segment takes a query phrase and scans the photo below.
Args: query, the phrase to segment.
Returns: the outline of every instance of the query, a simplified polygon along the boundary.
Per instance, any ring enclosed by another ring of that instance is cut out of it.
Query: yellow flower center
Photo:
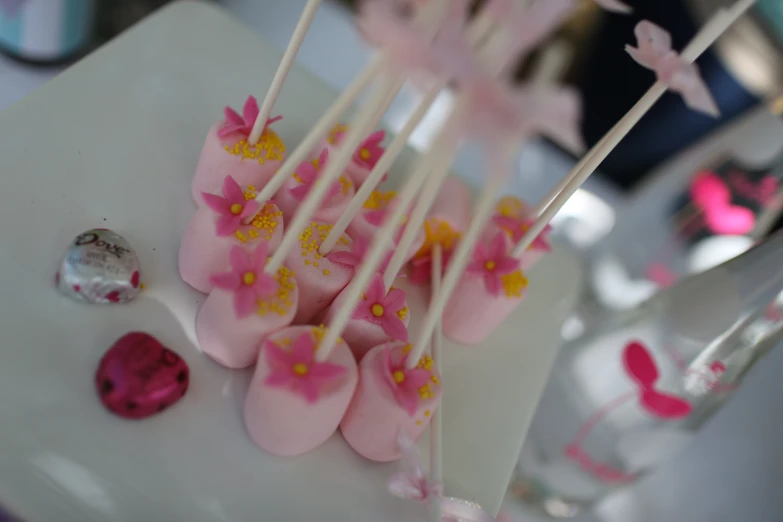
[[[293,365],[293,372],[297,375],[303,376],[307,374],[308,372],[308,366],[302,363],[297,363]]]
[[[243,205],[236,203],[232,205],[231,204],[230,211],[232,214],[237,215],[241,214],[243,210]]]
[[[394,381],[398,384],[402,383],[405,379],[405,375],[403,371],[399,370],[398,370],[393,373],[393,377]]]
[[[242,277],[244,284],[249,286],[253,284],[255,281],[256,277],[254,273],[252,272],[246,272]]]
[[[360,158],[364,160],[368,160],[369,159],[371,155],[369,150],[365,148],[362,148],[359,153]]]
[[[496,266],[495,262],[490,260],[485,262],[485,269],[489,271],[493,271],[494,270]]]
[[[383,316],[384,312],[384,307],[380,304],[376,304],[372,305],[371,310],[372,314],[376,317],[380,317]]]

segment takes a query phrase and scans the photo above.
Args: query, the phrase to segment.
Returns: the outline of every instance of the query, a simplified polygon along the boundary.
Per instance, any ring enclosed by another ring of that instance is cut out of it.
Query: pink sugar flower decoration
[[[405,291],[398,289],[392,289],[387,293],[381,275],[377,273],[367,287],[364,298],[358,305],[353,315],[353,319],[364,320],[382,327],[385,333],[394,339],[408,341],[408,329],[396,313],[405,307]]]
[[[202,192],[205,203],[208,207],[221,215],[216,224],[216,235],[221,236],[227,236],[236,232],[247,218],[254,216],[261,209],[261,204],[253,200],[246,200],[240,185],[229,175],[224,178],[222,191],[223,196]]]
[[[672,48],[671,35],[665,30],[651,22],[644,20],[635,27],[635,35],[637,39],[637,47],[626,45],[626,50],[637,63],[655,72],[659,81],[666,85],[669,89],[682,95],[686,105],[692,109],[717,118],[721,113],[708,88],[699,73],[697,66],[682,59]]]
[[[511,216],[496,215],[492,219],[496,225],[511,234],[512,241],[515,243],[519,242],[532,225],[535,220],[531,219],[518,218]],[[535,250],[550,252],[552,249],[545,236],[549,234],[551,230],[551,225],[547,225],[544,229],[534,240],[529,248]]]
[[[306,197],[318,180],[318,175],[325,166],[328,159],[328,149],[325,149],[320,153],[319,157],[315,162],[311,161],[306,161],[301,163],[296,170],[296,174],[302,182],[295,187],[289,189],[289,192],[296,200],[301,201]],[[326,201],[341,191],[341,185],[339,180],[335,180],[332,184],[324,200]]]
[[[369,135],[357,148],[353,156],[353,161],[358,164],[370,170],[375,167],[385,150],[380,144],[385,138],[385,131],[379,130]]]
[[[218,131],[218,137],[225,138],[234,133],[240,133],[246,136],[249,136],[260,111],[256,98],[253,96],[249,96],[246,101],[243,107],[243,112],[241,116],[229,106],[225,107],[224,112],[226,122]],[[267,120],[265,127],[270,125],[275,122],[281,120],[283,116],[278,116]]]
[[[328,260],[341,265],[349,267],[355,270],[361,265],[369,248],[368,240],[358,237],[353,242],[351,251],[335,251],[329,252],[326,256]],[[382,272],[386,269],[393,253],[388,251],[383,261],[376,271]]]
[[[491,241],[488,247],[483,243],[479,243],[474,250],[472,262],[467,266],[466,272],[483,277],[486,290],[493,296],[498,296],[502,287],[500,276],[510,274],[519,268],[519,260],[508,255],[508,249],[507,238],[503,232],[499,232]]]
[[[420,399],[419,389],[429,383],[431,375],[428,370],[418,368],[406,369],[406,362],[409,354],[405,354],[398,363],[392,363],[391,348],[387,347],[383,354],[384,374],[384,379],[391,388],[394,397],[398,404],[406,410],[410,416],[414,416]]]
[[[411,282],[418,285],[428,284],[432,278],[432,254],[414,258],[411,262],[411,270],[410,272]],[[441,274],[445,273],[452,254],[452,250],[443,250],[441,259],[442,261]]]
[[[215,287],[234,293],[234,308],[238,319],[249,315],[256,309],[257,301],[266,297],[275,292],[277,288],[277,283],[274,278],[264,272],[268,254],[268,246],[267,242],[261,242],[252,254],[246,251],[241,246],[234,246],[230,252],[229,259],[231,267],[230,271],[213,275],[211,281]]]
[[[317,402],[322,387],[326,384],[345,375],[347,371],[343,366],[325,362],[315,361],[316,343],[310,333],[304,333],[295,339],[291,345],[289,352],[271,341],[265,341],[264,346],[265,359],[270,368],[270,373],[265,380],[265,385],[280,388],[287,388],[303,397],[310,405]]]

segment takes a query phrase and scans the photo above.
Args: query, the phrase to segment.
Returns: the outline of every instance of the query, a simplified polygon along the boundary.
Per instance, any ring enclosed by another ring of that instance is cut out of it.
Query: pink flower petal
[[[407,389],[417,391],[422,387],[429,383],[431,374],[428,370],[417,368],[416,368],[406,371],[403,383]]]
[[[367,300],[373,303],[381,302],[386,296],[386,291],[383,279],[380,275],[376,274],[371,281],[368,286],[366,290],[366,296]]]
[[[484,276],[485,287],[488,293],[493,296],[498,296],[500,292],[501,288],[501,283],[499,278],[496,274],[487,272]]]
[[[291,367],[291,358],[290,354],[276,343],[266,340],[263,347],[265,355],[265,360],[270,367],[278,369],[285,368],[287,373],[289,365]]]
[[[394,339],[408,342],[408,331],[402,320],[394,313],[385,313],[381,325],[385,333]]]
[[[239,273],[240,277],[246,272],[251,271],[255,272],[251,256],[241,246],[233,246],[229,254],[229,260],[230,264],[235,271]]]
[[[353,319],[362,320],[366,320],[377,324],[378,318],[372,314],[371,307],[374,302],[369,302],[365,300],[360,301],[352,316]]]
[[[229,175],[224,178],[223,187],[223,194],[228,203],[231,205],[238,203],[244,205],[245,203],[244,194],[241,188],[234,178]]]
[[[292,360],[297,363],[309,364],[314,360],[315,347],[315,343],[310,333],[304,333],[295,339],[291,347]]]
[[[299,185],[299,186],[288,189],[291,196],[298,201],[302,201],[307,195],[309,193],[310,187],[309,185]]]
[[[393,395],[400,406],[411,416],[415,416],[419,401],[418,390],[414,393],[397,387],[395,387],[393,391]]]
[[[297,383],[306,401],[310,404],[314,404],[318,400],[319,392],[318,387],[314,381],[303,379]]]
[[[243,126],[244,122],[243,118],[234,110],[229,106],[224,107],[224,114],[226,122],[235,126]]]
[[[264,381],[264,384],[271,387],[286,387],[290,384],[292,380],[292,376],[289,374],[281,372],[277,372],[268,375]]]
[[[230,205],[223,197],[210,193],[202,192],[202,196],[207,207],[216,212],[222,215],[230,214]]]
[[[250,200],[245,202],[243,206],[243,210],[240,215],[240,220],[244,221],[246,219],[255,216],[260,210],[262,206],[260,203],[254,200]]]
[[[466,272],[473,274],[483,275],[486,271],[485,262],[480,260],[473,260],[466,268]],[[430,269],[431,271],[431,266]],[[431,278],[431,273],[430,276]]]
[[[235,233],[240,227],[242,223],[240,217],[229,213],[229,214],[220,216],[216,223],[216,235],[222,237],[228,236]]]
[[[499,259],[495,261],[495,265],[494,272],[501,275],[505,275],[515,271],[519,268],[520,264],[519,260],[517,260],[511,257],[505,257]]]
[[[302,184],[308,185],[314,182],[317,177],[318,172],[314,166],[311,161],[305,161],[300,164],[297,168],[295,172],[302,182]]]
[[[389,291],[382,304],[385,308],[395,312],[405,307],[405,303],[406,295],[404,291],[396,288]]]
[[[236,132],[242,132],[244,129],[244,125],[227,124],[222,127],[218,129],[217,134],[219,138],[226,138],[230,136]]]
[[[256,273],[256,279],[251,288],[257,299],[261,299],[275,293],[277,289],[277,284],[276,279],[260,271]]]
[[[335,379],[344,375],[348,372],[345,367],[336,364],[328,363],[319,363],[312,366],[309,371],[308,374],[311,378],[321,380],[330,380]]]
[[[251,95],[247,99],[243,107],[243,117],[245,125],[251,131],[259,112],[259,108],[258,103],[255,97]]]
[[[387,213],[387,209],[378,209],[364,212],[363,216],[368,223],[374,226],[378,227],[382,225]]]
[[[233,291],[239,287],[241,283],[241,277],[236,272],[229,272],[227,273],[222,273],[211,276],[210,281],[216,287],[224,290]]]
[[[252,289],[241,284],[240,287],[235,291],[234,298],[234,306],[235,312],[238,318],[243,318],[249,316],[256,308],[256,297]]]
[[[328,148],[324,148],[319,155],[318,167],[319,171],[324,169],[328,160],[329,156],[329,152]]]
[[[490,244],[489,253],[489,257],[494,260],[498,260],[506,256],[507,252],[507,239],[505,234],[499,232],[495,235]]]
[[[334,263],[351,267],[355,267],[359,265],[360,261],[354,253],[345,251],[340,251],[336,252],[332,251],[326,256],[328,260]]]
[[[283,119],[283,116],[281,115],[277,115],[279,116],[269,118],[266,123],[265,128],[268,127],[274,123]]]
[[[486,246],[482,243],[478,243],[475,248],[473,254],[473,261],[479,263],[482,267],[486,261],[491,259],[490,255]]]

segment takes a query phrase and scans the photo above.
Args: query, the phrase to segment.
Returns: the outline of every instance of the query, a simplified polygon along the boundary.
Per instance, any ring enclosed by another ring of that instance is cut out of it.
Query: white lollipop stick
[[[266,266],[265,271],[270,274],[275,274],[298,240],[300,233],[311,219],[329,190],[331,183],[340,176],[360,143],[373,123],[378,110],[385,110],[391,103],[404,82],[404,78],[392,81],[391,85],[381,84],[372,99],[355,118],[333,157],[330,157],[325,168],[319,177],[316,183],[298,207],[294,216],[284,235],[278,248]]]
[[[443,87],[440,83],[428,91],[399,133],[385,151],[344,212],[340,217],[319,249],[320,255],[325,255],[332,250],[341,236],[350,224],[381,180],[384,174],[392,165],[407,144],[408,140],[426,114]]]
[[[402,190],[398,195],[397,203],[376,235],[366,256],[351,282],[346,289],[347,294],[344,302],[333,318],[316,354],[316,360],[323,361],[328,358],[337,340],[352,316],[356,306],[370,280],[373,276],[381,262],[382,258],[392,243],[397,227],[408,207],[415,197],[424,180],[418,173],[429,170],[432,166],[434,161],[453,139],[450,129],[444,128],[437,137],[429,154],[420,157],[410,174]]]
[[[497,160],[498,168],[493,170],[490,174],[488,182],[476,206],[472,220],[465,234],[457,245],[451,258],[439,292],[432,298],[417,340],[406,362],[408,369],[415,367],[424,352],[435,327],[441,318],[445,305],[452,293],[470,260],[474,247],[478,241],[483,230],[490,218],[494,208],[495,200],[507,181],[507,172],[514,161],[519,143],[519,138],[512,138],[506,143]]]
[[[387,62],[382,55],[378,55],[373,60],[351,83],[341,94],[329,109],[325,112],[291,154],[272,178],[262,189],[255,200],[262,203],[270,199],[282,186],[300,164],[307,159],[312,150],[318,142],[339,120],[361,93],[385,66]]]
[[[458,148],[458,143],[456,139],[445,152],[437,157],[430,173],[428,174],[423,172],[418,175],[426,176],[426,183],[406,223],[404,232],[397,245],[383,276],[384,283],[388,291],[404,264],[407,256],[424,221],[437,196],[441,186],[449,174],[450,167]],[[452,117],[446,125],[455,125]]]
[[[653,86],[639,101],[609,132],[603,139],[590,150],[587,154],[558,185],[551,193],[558,193],[543,210],[531,227],[519,241],[511,255],[520,257],[565,203],[630,131],[654,104],[667,90],[666,85],[657,81]],[[741,0],[729,9],[722,9],[712,17],[686,48],[680,56],[686,61],[693,62],[735,21],[753,4],[756,0]]]
[[[277,98],[305,38],[319,6],[321,0],[308,0],[298,22],[263,102],[248,139],[249,145],[255,145],[262,134]]]
[[[430,479],[433,484],[442,482],[442,417],[440,412],[442,404],[442,398],[441,403],[434,411],[430,427]],[[435,297],[440,291],[442,272],[442,246],[436,243],[432,249],[432,292]],[[433,334],[431,355],[437,374],[442,376],[442,365],[441,360],[443,335],[440,322],[438,322]],[[438,498],[434,498],[431,504],[431,521],[436,522],[442,522],[442,508]]]

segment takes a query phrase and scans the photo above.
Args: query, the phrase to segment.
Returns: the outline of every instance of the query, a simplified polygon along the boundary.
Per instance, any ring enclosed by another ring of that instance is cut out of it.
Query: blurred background
[[[554,234],[580,254],[587,275],[579,305],[563,328],[564,360],[585,347],[584,339],[688,274],[698,273],[740,254],[781,226],[783,159],[783,105],[778,97],[783,91],[783,0],[759,0],[753,10],[697,62],[721,110],[721,118],[713,119],[688,110],[678,95],[666,94],[556,217]],[[742,383],[705,420],[688,429],[692,436],[667,459],[656,459],[639,480],[615,489],[584,509],[534,491],[535,485],[514,477],[504,514],[510,521],[544,520],[548,517],[629,522],[686,521],[690,522],[783,521],[783,497],[778,490],[783,481],[783,420],[779,398],[783,393],[783,350],[778,349],[783,315],[773,303],[764,325],[763,345],[754,337],[754,358],[742,368]],[[647,18],[671,31],[675,49],[681,49],[723,1],[717,0],[626,0],[635,9],[632,17],[606,13],[585,0],[576,16],[546,43],[566,48],[570,62],[563,80],[581,90],[584,103],[582,130],[587,145],[592,145],[632,106],[654,81],[653,74],[638,67],[622,49],[633,40],[633,27],[639,19]],[[0,110],[9,106],[83,56],[168,2],[163,0],[0,0]],[[319,11],[297,60],[336,89],[344,88],[374,53],[357,34],[351,18],[354,1],[327,0]],[[510,191],[536,202],[574,165],[575,157],[556,144],[537,140],[523,149]],[[221,0],[221,4],[281,50],[285,47],[306,0]],[[414,148],[426,144],[452,101],[445,92],[411,140]],[[384,118],[390,128],[400,128],[417,103],[418,94],[412,89],[397,99]],[[696,181],[707,174],[718,181],[727,195],[719,205],[707,205],[694,196]],[[476,185],[482,180],[476,151],[464,150],[459,156],[455,170]],[[743,212],[747,219],[732,227],[716,226],[720,212]],[[531,63],[519,63],[518,78],[523,82]],[[522,456],[536,449],[527,444]],[[522,461],[520,477],[527,471]]]

